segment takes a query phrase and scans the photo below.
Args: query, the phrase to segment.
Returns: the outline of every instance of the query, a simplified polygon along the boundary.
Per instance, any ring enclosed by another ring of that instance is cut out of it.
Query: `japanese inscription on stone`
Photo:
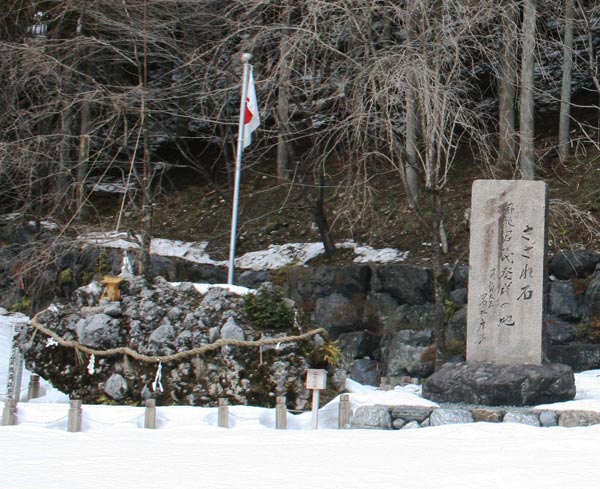
[[[544,313],[546,245],[546,186],[544,182],[516,180],[478,180],[473,183],[471,219],[470,258],[467,334],[467,361],[482,361],[506,364],[540,364],[542,360],[542,329]]]

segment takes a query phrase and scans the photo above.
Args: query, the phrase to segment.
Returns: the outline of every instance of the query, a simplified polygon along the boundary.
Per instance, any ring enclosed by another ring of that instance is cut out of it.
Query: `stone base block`
[[[381,406],[359,406],[352,417],[351,426],[352,429],[392,429],[392,419],[388,408]]]
[[[430,377],[423,387],[423,397],[436,402],[463,403],[491,406],[529,406],[570,400],[574,398],[576,392],[573,372],[570,367],[560,364],[526,365],[503,365],[479,362],[470,362],[466,363],[448,363]]]

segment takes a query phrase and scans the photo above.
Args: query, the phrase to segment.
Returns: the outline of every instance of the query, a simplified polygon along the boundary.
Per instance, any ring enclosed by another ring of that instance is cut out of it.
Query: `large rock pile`
[[[136,403],[154,397],[163,404],[214,405],[219,397],[226,397],[233,403],[271,405],[276,395],[287,395],[289,408],[303,409],[309,396],[303,385],[305,369],[309,367],[307,358],[315,354],[324,341],[318,334],[300,342],[283,342],[260,349],[237,346],[223,346],[215,351],[160,363],[140,360],[128,355],[92,356],[70,347],[60,346],[56,341],[29,325],[20,332],[19,339],[28,369],[41,374],[59,389],[87,403],[105,402]],[[150,285],[137,276],[121,284],[122,298],[120,302],[101,301],[102,287],[96,281],[74,292],[71,306],[53,306],[39,314],[34,320],[63,338],[102,351],[118,347],[128,347],[142,355],[156,356],[171,355],[214,343],[218,340],[257,340],[268,337],[282,337],[299,332],[258,330],[241,313],[243,297],[223,288],[211,288],[203,295],[191,283],[171,284],[159,277]]]

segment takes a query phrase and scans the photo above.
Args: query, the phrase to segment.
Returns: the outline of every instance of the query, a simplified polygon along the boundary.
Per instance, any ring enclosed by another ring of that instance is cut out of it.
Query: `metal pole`
[[[241,170],[243,147],[244,124],[250,67],[249,62],[252,57],[250,53],[244,53],[241,58],[243,63],[243,77],[242,92],[240,106],[239,125],[237,147],[237,157],[235,169],[233,205],[232,211],[230,243],[229,264],[227,284],[233,285],[234,278],[235,256],[235,252],[237,232]]]

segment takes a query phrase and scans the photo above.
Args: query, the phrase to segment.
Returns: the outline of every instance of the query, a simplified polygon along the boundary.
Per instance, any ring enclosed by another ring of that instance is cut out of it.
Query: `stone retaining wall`
[[[470,406],[445,406],[437,407],[377,405],[373,406],[362,406],[356,409],[351,419],[351,429],[410,429],[451,424],[460,424],[477,422],[508,423],[517,423],[540,427],[582,427],[600,424],[600,412],[577,410],[555,410],[531,408]]]

